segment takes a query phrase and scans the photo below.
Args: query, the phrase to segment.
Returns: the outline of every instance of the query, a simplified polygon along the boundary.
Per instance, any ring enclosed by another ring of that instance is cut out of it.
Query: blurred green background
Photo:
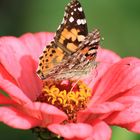
[[[121,56],[124,57],[129,56],[133,56],[140,57],[140,0],[84,0],[80,0],[81,3],[85,11],[86,16],[88,24],[89,30],[90,32],[94,28],[100,29],[102,37],[104,37],[104,41],[102,41],[102,47],[113,50]],[[63,17],[64,7],[70,1],[68,0],[10,0],[0,0],[0,36],[8,35],[19,36],[27,32],[33,32],[48,31],[55,32]],[[0,139],[9,140],[30,140],[35,138],[30,131],[26,131],[16,130],[10,128],[0,123]],[[118,140],[118,138],[121,140],[140,140],[140,136],[118,127],[113,127],[113,135],[112,140]]]

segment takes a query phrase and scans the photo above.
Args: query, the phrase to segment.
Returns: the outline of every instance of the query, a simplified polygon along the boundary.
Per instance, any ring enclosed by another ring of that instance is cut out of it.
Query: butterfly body
[[[37,73],[41,79],[53,79],[57,80],[64,79],[77,79],[84,76],[90,72],[93,68],[95,68],[96,64],[95,60],[100,40],[100,35],[98,30],[96,29],[92,31],[94,32],[88,33],[87,26],[87,24],[85,18],[84,12],[78,0],[72,0],[68,5],[65,10],[64,18],[63,19],[61,24],[58,28],[56,32],[56,34],[53,41],[48,45],[47,45],[39,59],[39,64],[38,68]]]

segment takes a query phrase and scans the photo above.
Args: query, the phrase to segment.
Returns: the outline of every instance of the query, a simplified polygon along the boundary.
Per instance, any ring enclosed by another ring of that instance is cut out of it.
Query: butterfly
[[[99,30],[95,29],[90,33],[88,33],[87,23],[86,21],[84,12],[82,7],[79,1],[77,0],[71,0],[69,4],[66,6],[63,20],[62,21],[56,32],[54,39],[44,49],[43,52],[39,58],[39,63],[37,71],[38,76],[43,80],[46,79],[53,79],[57,80],[66,79],[77,79],[82,77],[88,74],[96,65],[95,59],[97,54],[97,52],[99,45],[100,39],[100,35]]]

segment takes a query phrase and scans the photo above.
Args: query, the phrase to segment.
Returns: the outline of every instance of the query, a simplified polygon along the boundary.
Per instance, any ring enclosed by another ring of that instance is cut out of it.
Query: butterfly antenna
[[[74,88],[80,80],[80,79],[76,81],[72,87],[70,91],[72,92]]]

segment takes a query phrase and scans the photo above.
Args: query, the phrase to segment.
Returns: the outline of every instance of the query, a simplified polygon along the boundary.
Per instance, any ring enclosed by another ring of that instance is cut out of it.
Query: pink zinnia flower
[[[37,127],[42,128],[48,130],[53,133],[57,135],[66,139],[77,140],[109,140],[111,137],[111,125],[117,125],[125,128],[136,133],[140,133],[140,63],[140,59],[132,57],[122,59],[117,55],[111,51],[103,49],[99,49],[97,58],[98,66],[89,79],[86,80],[87,84],[90,80],[90,85],[89,85],[92,89],[92,95],[89,101],[84,109],[76,112],[76,122],[72,122],[66,121],[68,118],[68,116],[64,110],[56,107],[54,103],[54,105],[49,104],[45,102],[40,102],[38,99],[42,93],[42,81],[37,77],[36,73],[38,58],[46,44],[51,41],[53,37],[53,33],[43,33],[45,32],[33,34],[28,33],[18,38],[14,37],[0,37],[0,86],[1,90],[0,99],[0,121],[14,128],[23,129],[29,129]],[[2,95],[2,90],[6,92],[9,96]]]

